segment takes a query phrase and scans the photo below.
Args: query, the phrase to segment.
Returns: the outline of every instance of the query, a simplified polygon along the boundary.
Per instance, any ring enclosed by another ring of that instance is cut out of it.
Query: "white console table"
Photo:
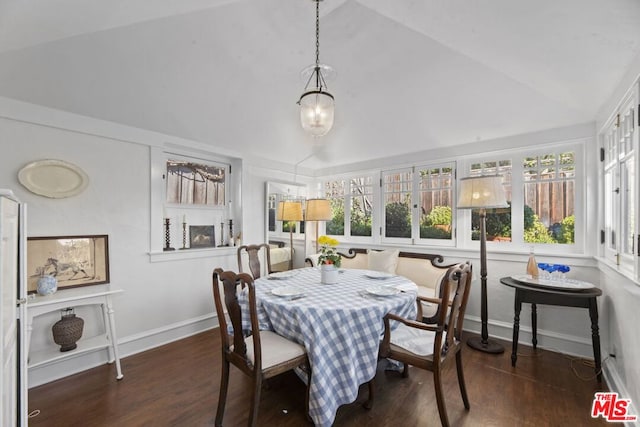
[[[123,378],[120,362],[117,339],[112,301],[112,295],[123,292],[119,289],[113,289],[108,285],[96,285],[60,290],[48,296],[37,295],[27,299],[27,341],[28,367],[36,367],[57,361],[70,356],[107,347],[109,364],[115,361],[118,381]],[[82,338],[77,342],[77,348],[67,352],[60,352],[58,347],[31,353],[29,349],[34,318],[40,315],[69,307],[87,306],[85,305],[101,305],[104,319],[105,333],[94,337]]]

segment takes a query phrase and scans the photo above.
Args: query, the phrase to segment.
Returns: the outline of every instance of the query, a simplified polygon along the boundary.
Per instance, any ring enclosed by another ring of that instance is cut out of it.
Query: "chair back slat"
[[[240,246],[237,251],[238,270],[241,274],[243,271],[243,253],[246,253],[248,260],[248,268],[254,280],[260,278],[264,270],[268,274],[272,273],[271,268],[270,246],[265,243],[260,244]],[[265,265],[263,270],[261,264],[260,255],[261,251],[264,251]]]

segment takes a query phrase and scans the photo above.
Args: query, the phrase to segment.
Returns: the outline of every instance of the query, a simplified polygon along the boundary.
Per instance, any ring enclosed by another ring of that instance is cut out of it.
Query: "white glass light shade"
[[[508,207],[504,190],[502,183],[502,177],[498,175],[483,176],[464,178],[460,180],[459,194],[457,208],[463,209],[486,208],[493,208]]]
[[[278,204],[278,210],[276,218],[281,221],[302,221],[303,219],[302,203],[298,201],[283,201]]]
[[[333,125],[334,119],[334,99],[332,95],[327,92],[317,88],[303,94],[299,101],[300,107],[300,116],[303,129],[315,137],[319,137],[327,134]]]
[[[325,221],[333,219],[333,215],[329,201],[325,199],[308,199],[306,206],[305,219],[309,221]]]

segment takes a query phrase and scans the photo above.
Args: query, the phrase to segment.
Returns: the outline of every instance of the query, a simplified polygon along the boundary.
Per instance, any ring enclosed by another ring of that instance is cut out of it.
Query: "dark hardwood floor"
[[[116,382],[114,365],[106,365],[31,389],[29,393],[29,412],[38,410],[39,414],[29,419],[30,426],[213,426],[218,397],[220,366],[220,337],[217,329],[122,359],[124,379]],[[562,355],[521,345],[517,368],[511,368],[509,350],[501,355],[489,355],[465,347],[462,354],[471,409],[465,412],[458,388],[454,365],[445,371],[444,379],[450,423],[455,426],[575,426],[608,425],[602,418],[592,420],[590,413],[594,392],[606,390],[605,384],[598,385],[591,367]],[[408,379],[402,379],[398,372],[384,370],[384,361],[379,364],[376,380],[376,399],[373,409],[365,410],[361,404],[367,399],[367,387],[363,386],[355,403],[342,406],[337,414],[334,426],[440,426],[431,373],[412,368]],[[304,414],[304,385],[294,374],[288,373],[272,380],[262,394],[258,423],[263,426],[311,426]],[[247,423],[249,384],[244,375],[232,367],[224,426],[241,426]]]

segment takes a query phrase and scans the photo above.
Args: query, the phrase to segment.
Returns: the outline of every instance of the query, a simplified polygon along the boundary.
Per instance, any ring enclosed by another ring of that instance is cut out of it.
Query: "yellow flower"
[[[340,267],[341,263],[341,255],[332,247],[338,246],[339,242],[338,240],[325,235],[318,237],[318,242],[321,246],[321,254],[319,258],[319,264],[332,264],[336,266],[336,267]]]

